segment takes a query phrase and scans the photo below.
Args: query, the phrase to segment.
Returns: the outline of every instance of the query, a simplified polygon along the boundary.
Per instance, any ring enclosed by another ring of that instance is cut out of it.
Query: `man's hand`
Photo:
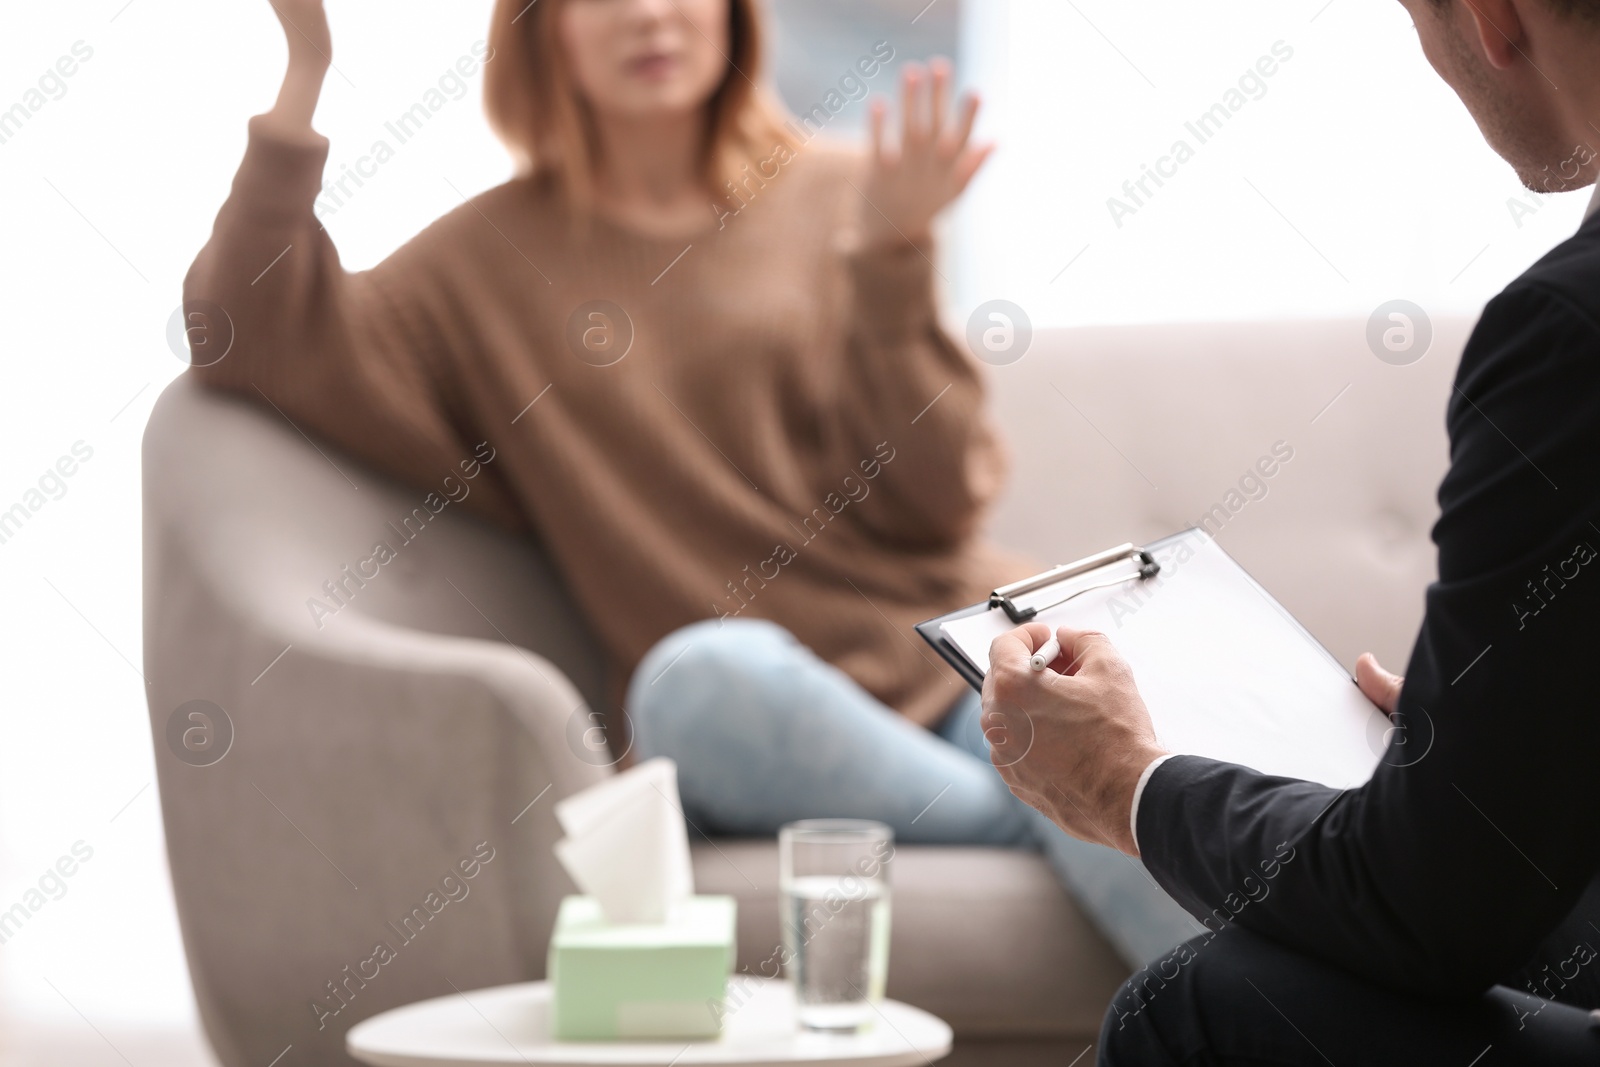
[[[1391,673],[1382,667],[1371,653],[1363,653],[1356,662],[1356,680],[1361,692],[1390,717],[1395,714],[1404,681],[1403,677]]]
[[[1032,671],[1028,660],[1051,636],[1047,625],[1031,622],[995,639],[990,649],[990,668],[983,687],[983,728],[991,746],[991,759],[1016,796],[1043,812],[1071,835],[1137,855],[1129,820],[1134,790],[1143,771],[1153,759],[1166,754],[1156,741],[1147,710],[1128,666],[1101,632],[1057,629],[1062,655],[1044,671]]]
[[[975,96],[967,95],[954,114],[948,114],[951,71],[948,61],[935,59],[928,70],[916,64],[907,64],[902,77],[902,127],[897,147],[886,141],[887,105],[880,99],[873,101],[870,113],[870,169],[861,216],[863,240],[869,246],[909,242],[919,245],[929,244],[932,219],[964,190],[992,150],[992,145],[974,146],[970,140],[979,104]]]

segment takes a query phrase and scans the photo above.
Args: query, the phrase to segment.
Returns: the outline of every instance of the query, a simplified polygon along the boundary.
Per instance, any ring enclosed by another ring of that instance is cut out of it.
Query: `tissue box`
[[[735,899],[729,896],[691,896],[674,905],[665,924],[606,924],[596,898],[570,895],[562,901],[549,947],[548,976],[552,987],[551,1034],[557,1040],[710,1038],[720,1034],[723,998],[735,960]]]

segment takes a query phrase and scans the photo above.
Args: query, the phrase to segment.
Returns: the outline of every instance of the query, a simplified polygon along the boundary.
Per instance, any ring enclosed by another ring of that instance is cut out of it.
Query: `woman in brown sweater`
[[[891,145],[880,101],[865,156],[811,141],[828,104],[796,124],[757,86],[761,31],[754,0],[500,0],[482,56],[488,117],[521,164],[519,176],[453,209],[368,272],[346,273],[315,213],[329,143],[310,126],[332,50],[321,0],[273,0],[289,43],[289,68],[275,107],[251,120],[247,153],[210,239],[185,280],[186,306],[222,308],[235,330],[226,358],[192,370],[202,381],[268,402],[302,428],[419,487],[490,453],[468,501],[488,518],[537,533],[607,649],[618,704],[629,680],[633,730],[614,745],[676,756],[689,817],[705,829],[764,833],[790,818],[838,813],[885,819],[907,840],[1025,843],[1040,838],[1073,888],[1106,863],[1016,803],[984,759],[974,695],[911,633],[911,624],[977,598],[1024,571],[974,538],[1003,470],[974,361],[939,329],[933,297],[930,228],[935,215],[963,190],[989,151],[970,142],[975,99],[950,112],[948,66],[906,69],[900,133]],[[1117,857],[1108,876],[1119,900],[1150,885]],[[882,43],[857,68],[868,79],[893,52]],[[1157,949],[1187,933],[1159,928]]]

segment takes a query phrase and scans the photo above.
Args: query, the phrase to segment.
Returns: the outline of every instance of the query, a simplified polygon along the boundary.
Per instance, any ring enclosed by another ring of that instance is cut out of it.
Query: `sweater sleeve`
[[[413,240],[369,272],[345,272],[331,239],[313,212],[330,143],[309,129],[299,136],[278,133],[259,116],[251,119],[247,151],[209,239],[184,279],[184,299],[191,351],[191,373],[206,385],[241,393],[289,420],[302,432],[343,449],[384,472],[418,486],[433,488],[472,457],[480,444],[453,402],[449,362],[459,356],[443,340],[449,331],[428,312],[427,288],[435,285],[426,254]],[[505,522],[516,523],[515,509],[493,477],[480,480],[473,495],[475,508]]]
[[[897,248],[854,249],[845,258],[850,297],[844,370],[837,407],[852,464],[862,457],[888,458],[875,491],[859,505],[861,520],[877,535],[895,546],[911,549],[944,548],[973,536],[985,509],[1002,484],[1005,465],[1003,449],[986,412],[984,383],[975,361],[939,326],[932,284],[933,267],[921,251],[908,245]]]
[[[1140,802],[1137,831],[1144,863],[1161,885],[1213,930],[1230,920],[1367,978],[1413,994],[1467,995],[1506,979],[1575,908],[1600,866],[1600,780],[1592,765],[1600,746],[1600,717],[1595,714],[1594,636],[1600,611],[1600,529],[1595,523],[1600,491],[1600,328],[1560,297],[1526,284],[1492,300],[1469,344],[1449,413],[1453,465],[1439,492],[1442,514],[1435,530],[1441,578],[1428,589],[1424,622],[1406,673],[1393,740],[1369,784],[1343,792],[1192,756],[1178,756],[1153,771]]]

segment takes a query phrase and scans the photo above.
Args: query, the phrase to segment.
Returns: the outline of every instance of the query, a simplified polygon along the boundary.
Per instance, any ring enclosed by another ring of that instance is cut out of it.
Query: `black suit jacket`
[[[1568,1001],[1574,987],[1600,988],[1600,692],[1600,219],[1600,212],[1488,304],[1465,349],[1447,411],[1451,465],[1438,493],[1442,514],[1433,530],[1440,578],[1426,592],[1425,617],[1409,664],[1399,709],[1404,744],[1393,744],[1368,785],[1343,792],[1188,755],[1166,761],[1149,778],[1136,818],[1144,864],[1163,887],[1214,931],[1234,922],[1369,979],[1412,993],[1459,996],[1507,981]]]

